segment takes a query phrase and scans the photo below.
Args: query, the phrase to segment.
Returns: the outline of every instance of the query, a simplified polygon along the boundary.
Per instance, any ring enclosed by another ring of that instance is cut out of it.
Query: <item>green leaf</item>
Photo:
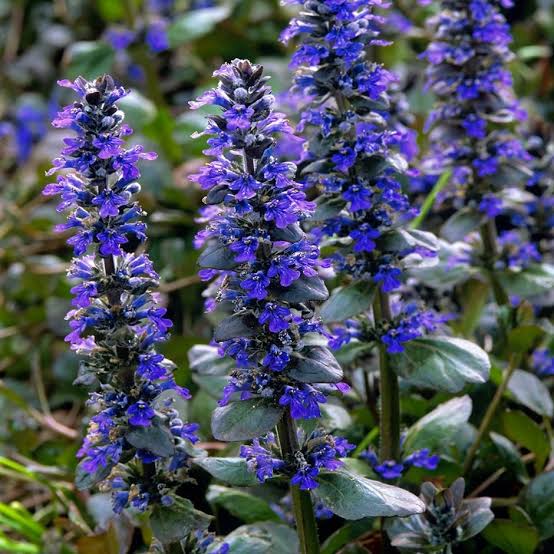
[[[207,529],[213,517],[195,509],[192,503],[187,499],[179,497],[174,499],[174,503],[170,506],[156,506],[153,511],[150,520],[153,535],[163,544],[168,544],[179,541],[184,538],[193,531]]]
[[[368,479],[339,469],[337,472],[321,474],[318,478],[319,486],[317,490],[318,496],[326,506],[336,514],[346,519],[360,519],[365,517],[392,516],[404,516],[425,512],[425,505],[418,497],[403,489]]]
[[[221,357],[218,348],[214,346],[202,344],[196,344],[188,352],[189,366],[193,371],[203,375],[208,375],[219,376],[226,375],[233,366],[234,362],[230,357]]]
[[[466,396],[454,398],[440,405],[418,421],[408,430],[404,445],[405,452],[410,452],[424,448],[428,448],[433,452],[447,452],[449,444],[453,442],[453,437],[459,430],[469,419],[472,409],[472,402],[470,396]]]
[[[288,287],[282,287],[278,286],[274,289],[279,298],[285,301],[293,303],[304,303],[310,301],[319,302],[323,302],[329,298],[329,292],[324,282],[319,276],[309,277],[302,276],[296,280]]]
[[[170,44],[172,48],[192,41],[207,34],[213,30],[217,24],[227,18],[231,12],[229,6],[222,6],[220,7],[215,7],[195,10],[185,13],[176,19],[168,28],[168,36]]]
[[[550,446],[547,437],[538,424],[521,411],[506,411],[501,414],[501,422],[502,434],[511,440],[535,454],[535,466],[538,472],[542,469],[550,451]]]
[[[459,262],[453,264],[451,260],[459,256],[463,256],[467,254],[468,246],[466,243],[459,242],[451,244],[439,239],[440,248],[438,254],[438,263],[430,267],[417,267],[410,269],[410,275],[414,276],[420,281],[431,287],[441,290],[450,289],[455,285],[467,280],[472,274],[476,273],[476,269],[468,265],[470,264]]]
[[[299,545],[296,533],[288,526],[271,522],[262,523],[242,526],[236,529],[225,538],[225,543],[229,545],[229,554],[290,554],[299,552]]]
[[[230,485],[239,486],[252,486],[259,483],[254,472],[249,472],[245,458],[233,457],[226,458],[220,457],[205,457],[195,459],[194,462],[216,478]]]
[[[429,232],[414,229],[410,230],[406,230],[398,228],[389,231],[383,234],[378,240],[379,250],[387,252],[399,252],[416,247],[422,247],[434,251],[439,251],[439,244],[438,240],[434,234]]]
[[[358,281],[353,284],[335,289],[330,297],[321,308],[320,314],[324,323],[343,321],[366,311],[371,307],[375,293],[376,287],[374,283],[365,281]]]
[[[508,389],[515,400],[536,413],[547,417],[552,418],[554,414],[554,407],[551,395],[548,389],[542,381],[535,375],[529,372],[521,370],[515,370],[510,379],[508,385]]]
[[[360,537],[370,532],[372,528],[372,519],[361,519],[360,520],[349,522],[340,528],[327,538],[321,546],[321,554],[335,554],[341,550],[341,548],[353,542]]]
[[[236,313],[222,320],[216,327],[214,333],[214,339],[218,342],[222,342],[234,338],[241,337],[248,338],[256,336],[259,332],[260,324],[250,311],[244,311],[246,312]]]
[[[483,383],[487,381],[491,366],[488,356],[480,347],[469,341],[462,339],[447,337],[431,337],[415,339],[406,344],[404,352],[395,356],[395,370],[412,384],[450,392],[459,392],[468,383]]]
[[[533,522],[539,531],[541,540],[545,540],[554,536],[554,471],[549,471],[533,479],[529,484],[523,495],[524,505]]]
[[[539,542],[537,530],[532,526],[516,523],[508,519],[495,519],[483,532],[483,536],[487,541],[501,550],[509,554],[532,554],[535,550]]]
[[[212,504],[224,508],[232,515],[247,523],[254,523],[260,521],[279,521],[279,516],[272,510],[267,502],[260,498],[241,490],[229,488],[217,485],[211,485],[207,492],[206,499]]]
[[[118,101],[118,106],[125,114],[125,120],[129,123],[131,127],[137,131],[141,129],[146,125],[150,123],[155,119],[157,110],[155,105],[152,101],[145,97],[137,91],[132,89],[129,94]]]
[[[329,349],[324,346],[307,346],[298,353],[292,355],[290,364],[291,366],[288,372],[291,377],[305,383],[334,383],[338,382],[342,379],[343,375],[342,369]]]
[[[508,335],[507,343],[510,351],[512,352],[525,354],[539,343],[545,334],[543,329],[536,325],[521,325],[513,329],[512,329]]]
[[[137,428],[129,432],[125,437],[128,442],[136,448],[146,450],[158,456],[165,457],[171,456],[175,450],[174,438],[169,429],[163,426],[157,421],[153,419],[153,423],[148,427],[143,427]]]
[[[223,407],[218,407],[214,412],[212,418],[212,433],[216,439],[230,442],[248,440],[258,437],[272,430],[278,423],[283,413],[284,409],[270,404],[262,399],[256,398],[243,401],[239,401],[233,402]]]
[[[66,51],[66,55],[68,60],[67,74],[68,78],[73,79],[82,75],[85,79],[94,79],[103,74],[109,72],[112,66],[114,55],[113,49],[107,43],[92,41],[84,41],[73,43]]]
[[[448,241],[453,242],[463,240],[468,234],[476,229],[480,226],[484,219],[482,214],[470,208],[466,208],[457,211],[454,215],[449,218],[441,228],[440,235]]]
[[[492,441],[503,461],[503,463],[508,469],[514,473],[521,482],[526,483],[529,479],[527,471],[517,447],[508,439],[502,435],[491,431],[490,436]]]
[[[499,278],[503,287],[507,290],[510,295],[518,296],[526,298],[549,292],[554,286],[554,266],[547,264],[535,264],[519,272],[511,271],[507,271],[499,274]]]
[[[321,404],[320,407],[325,428],[329,430],[343,430],[348,428],[352,423],[352,418],[348,410],[341,405],[328,402],[327,403]]]

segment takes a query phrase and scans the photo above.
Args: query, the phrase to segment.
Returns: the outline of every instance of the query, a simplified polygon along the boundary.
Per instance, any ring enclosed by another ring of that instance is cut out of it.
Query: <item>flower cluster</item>
[[[296,166],[290,162],[281,162],[272,155],[276,133],[290,133],[290,127],[282,114],[273,111],[274,97],[262,74],[262,67],[243,60],[234,60],[214,73],[220,80],[218,88],[209,90],[190,106],[194,108],[208,104],[219,106],[223,114],[210,117],[205,134],[209,136],[207,154],[216,157],[192,178],[208,191],[205,201],[208,207],[202,216],[210,223],[197,235],[197,245],[206,245],[199,259],[202,279],[215,279],[216,301],[233,313],[219,324],[215,331],[215,340],[221,345],[221,353],[235,359],[236,366],[220,404],[224,405],[230,401],[258,397],[274,404],[288,407],[293,418],[314,418],[320,416],[319,404],[326,401],[321,384],[335,384],[338,388],[343,373],[328,348],[314,343],[322,332],[320,324],[314,317],[314,304],[328,298],[327,289],[318,274],[320,264],[318,248],[310,243],[298,223],[314,210],[299,184],[294,181]]]
[[[334,471],[343,466],[343,462],[338,458],[346,457],[354,447],[343,438],[330,435],[316,429],[303,442],[301,448],[288,458],[283,460],[275,439],[274,435],[271,433],[259,439],[254,439],[252,446],[241,446],[240,456],[246,459],[249,470],[256,473],[257,479],[262,482],[277,475],[283,475],[291,477],[291,485],[297,485],[302,490],[310,490],[318,487],[317,476],[323,471]]]
[[[366,460],[375,472],[383,478],[389,480],[399,479],[405,471],[412,467],[417,467],[433,471],[437,468],[441,458],[435,454],[431,454],[429,449],[425,448],[414,452],[404,457],[403,461],[387,460],[380,462],[374,450],[370,448],[360,454],[360,458]]]
[[[123,122],[124,116],[116,104],[127,92],[108,76],[104,76],[91,83],[80,77],[73,82],[61,81],[60,85],[73,89],[80,99],[59,112],[53,123],[54,127],[71,129],[76,135],[65,139],[65,147],[50,173],[63,170],[57,181],[46,186],[43,194],[61,196],[58,211],[70,210],[66,223],[57,226],[57,230],[74,232],[67,242],[74,248],[75,257],[67,275],[77,283],[73,288],[73,308],[67,315],[71,331],[65,339],[82,358],[77,384],[95,385],[99,392],[91,392],[88,404],[95,411],[89,422],[87,435],[78,454],[81,459],[78,479],[85,488],[108,478],[103,487],[112,491],[115,512],[130,506],[143,512],[150,503],[168,504],[180,471],[188,467],[197,425],[183,422],[176,407],[179,398],[189,398],[189,392],[174,381],[174,364],[156,351],[156,345],[167,338],[171,323],[154,290],[159,280],[147,255],[132,252],[138,242],[145,239],[145,225],[140,219],[143,213],[135,198],[140,189],[138,159],[155,159],[154,153],[144,153],[141,146],[125,148],[123,137],[133,132]]]
[[[439,326],[449,320],[452,316],[440,314],[431,309],[424,309],[415,302],[405,302],[399,301],[392,303],[392,319],[374,322],[371,326],[367,321],[360,321],[353,319],[345,320],[342,324],[332,328],[332,332],[329,342],[330,347],[335,350],[353,341],[365,342],[376,340],[381,341],[386,347],[387,353],[396,354],[404,352],[406,343],[422,336],[429,332],[435,332]]]
[[[509,27],[498,8],[512,6],[512,0],[442,0],[440,13],[429,20],[435,38],[422,56],[429,62],[426,85],[438,98],[438,103],[428,118],[427,129],[433,129],[431,133],[432,153],[423,163],[423,172],[429,174],[441,174],[447,169],[452,169],[452,181],[456,187],[455,193],[444,195],[463,205],[470,205],[489,217],[496,217],[503,209],[502,190],[526,181],[528,177],[526,166],[529,156],[522,144],[509,130],[508,125],[527,117],[513,95],[511,75],[505,65],[513,58],[509,48],[511,40]]]
[[[387,3],[379,1],[339,0],[333,1],[300,1],[304,9],[283,34],[284,41],[300,36],[300,43],[293,57],[292,66],[297,68],[293,90],[301,92],[312,100],[303,112],[299,128],[308,134],[306,161],[303,171],[308,185],[315,187],[319,194],[316,217],[322,224],[313,234],[337,245],[333,257],[336,269],[356,281],[369,281],[386,293],[399,290],[403,282],[403,269],[435,257],[438,246],[434,237],[426,233],[405,230],[401,227],[416,214],[402,188],[407,163],[401,151],[410,153],[408,133],[401,96],[392,90],[396,77],[380,65],[366,60],[366,47],[389,44],[378,38],[384,19],[374,13],[374,8],[387,7]],[[386,329],[375,329],[373,334],[385,343],[390,352],[402,352],[401,344],[422,334],[425,315],[412,313],[397,326],[388,321]],[[337,346],[348,341],[356,325],[351,325],[332,339],[332,344]]]

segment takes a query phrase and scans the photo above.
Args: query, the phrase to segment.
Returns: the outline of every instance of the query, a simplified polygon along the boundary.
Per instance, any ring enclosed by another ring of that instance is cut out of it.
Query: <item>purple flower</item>
[[[147,27],[145,40],[150,50],[154,53],[158,53],[167,50],[170,46],[167,31],[167,23],[163,20],[156,20]]]
[[[151,425],[151,421],[155,414],[154,410],[147,404],[143,401],[139,401],[131,405],[126,411],[126,412],[129,417],[129,423],[134,426],[147,427]]]
[[[268,302],[258,319],[261,324],[267,324],[269,329],[273,333],[278,333],[287,329],[290,324],[291,313],[289,309],[283,306],[270,302]]]
[[[295,419],[311,419],[321,417],[319,403],[325,403],[327,398],[313,387],[305,386],[303,389],[287,386],[278,403],[283,406],[289,406],[291,415]]]
[[[302,490],[311,490],[318,487],[319,485],[315,478],[319,475],[319,470],[314,467],[306,466],[299,469],[293,476],[291,480],[291,485],[297,485]]]
[[[400,269],[387,265],[382,265],[372,279],[377,283],[381,283],[381,287],[384,292],[389,292],[394,290],[401,286],[401,279],[402,273]]]
[[[266,298],[268,294],[267,288],[268,288],[271,282],[269,278],[262,272],[257,272],[241,282],[240,287],[248,292],[248,297],[253,299],[262,300]],[[263,324],[266,321],[262,321]]]

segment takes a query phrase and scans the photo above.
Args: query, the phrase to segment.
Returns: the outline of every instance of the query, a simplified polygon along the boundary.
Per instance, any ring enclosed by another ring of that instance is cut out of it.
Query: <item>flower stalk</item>
[[[293,509],[294,513],[296,526],[300,544],[300,550],[301,554],[316,554],[320,553],[317,525],[314,513],[313,503],[310,492],[302,489],[297,485],[290,485]],[[286,412],[277,427],[279,442],[283,459],[292,458],[299,449],[298,438],[298,432],[295,421],[290,417],[290,413]]]

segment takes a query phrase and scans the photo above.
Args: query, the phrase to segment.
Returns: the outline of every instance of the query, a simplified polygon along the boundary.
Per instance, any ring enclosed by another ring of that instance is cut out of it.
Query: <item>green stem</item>
[[[412,229],[418,229],[423,222],[433,206],[438,195],[445,187],[448,183],[453,172],[449,169],[442,174],[433,188],[424,201],[419,214],[408,226]]]
[[[487,270],[490,282],[496,302],[499,306],[503,306],[509,304],[509,297],[498,279],[495,270],[494,265],[499,253],[497,238],[496,221],[492,218],[482,225],[480,230],[485,258],[489,260],[487,264]]]
[[[319,554],[320,550],[317,526],[314,514],[312,499],[310,493],[302,490],[296,485],[291,485],[291,491],[292,501],[300,547],[301,554]],[[283,459],[292,458],[299,449],[296,426],[288,410],[278,424],[277,429]]]
[[[379,343],[380,397],[380,417],[379,421],[380,433],[380,460],[398,460],[400,452],[400,403],[398,377],[391,366],[389,355],[384,344]],[[393,320],[388,294],[379,289],[376,295],[373,307],[376,325],[381,321],[389,321]]]
[[[516,354],[512,354],[508,367],[498,388],[492,400],[487,409],[480,426],[475,440],[469,450],[463,467],[462,476],[465,476],[470,470],[480,445],[484,437],[488,431],[500,403],[504,394],[507,389],[510,379],[519,364],[521,356]]]

